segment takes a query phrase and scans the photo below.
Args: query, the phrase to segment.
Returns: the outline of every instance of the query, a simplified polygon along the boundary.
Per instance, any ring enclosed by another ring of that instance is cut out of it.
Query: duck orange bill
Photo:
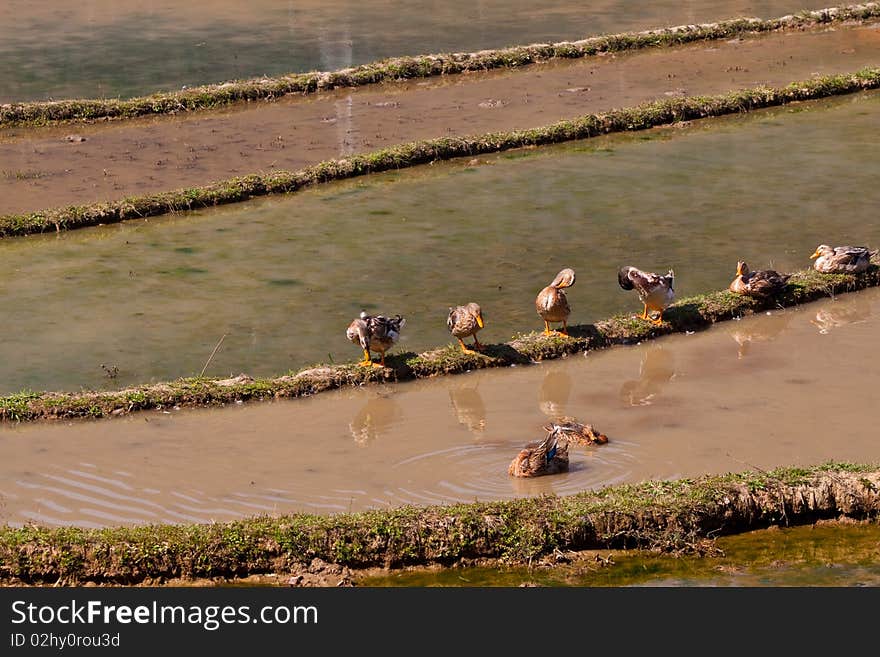
[[[476,320],[478,327],[482,329],[484,325],[482,316],[479,313],[476,318]]]
[[[819,257],[820,253],[819,255],[818,249],[817,251],[813,253],[810,257],[812,259]]]

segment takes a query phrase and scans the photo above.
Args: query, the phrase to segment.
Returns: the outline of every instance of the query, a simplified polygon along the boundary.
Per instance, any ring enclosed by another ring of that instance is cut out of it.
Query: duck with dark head
[[[636,290],[640,300],[644,306],[644,310],[639,318],[650,321],[657,325],[661,324],[663,311],[671,304],[675,296],[674,285],[674,273],[672,268],[664,275],[644,271],[632,266],[625,266],[619,269],[618,276],[619,286],[625,290]],[[649,311],[656,311],[659,315],[653,320],[649,315]]]

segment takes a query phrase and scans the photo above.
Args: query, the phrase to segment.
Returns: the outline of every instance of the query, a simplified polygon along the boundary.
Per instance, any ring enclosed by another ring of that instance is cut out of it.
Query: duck
[[[850,274],[863,272],[868,268],[871,258],[878,254],[878,250],[871,251],[865,246],[842,246],[832,247],[825,244],[820,244],[810,258],[815,260],[812,267],[817,271],[824,273],[846,273]]]
[[[351,342],[360,346],[364,353],[364,360],[357,364],[367,366],[385,367],[385,353],[399,340],[400,332],[407,321],[398,314],[394,318],[381,315],[369,315],[363,310],[359,316],[351,322],[346,331],[346,336]],[[373,363],[371,354],[372,350],[380,353],[381,359],[380,363]]]
[[[571,310],[564,289],[573,286],[576,278],[574,270],[570,268],[564,268],[558,273],[551,283],[540,291],[535,300],[536,313],[544,320],[544,329],[543,334],[548,336],[554,333],[550,328],[550,323],[562,323],[562,329],[554,332],[568,336],[567,325]]]
[[[604,444],[608,442],[608,437],[604,434],[598,431],[591,424],[584,424],[571,417],[563,416],[552,420],[542,427],[549,433],[555,432],[562,438],[566,439],[569,443],[573,443],[581,445]]]
[[[518,478],[555,474],[568,470],[569,465],[568,448],[568,442],[558,430],[552,430],[543,440],[531,442],[524,446],[510,464],[508,468],[508,474]]]
[[[651,321],[657,325],[661,324],[663,311],[671,304],[675,296],[674,285],[674,271],[671,269],[664,275],[644,271],[632,266],[625,266],[618,269],[618,281],[621,288],[625,290],[636,290],[640,299],[644,306],[644,311],[639,318]],[[649,311],[658,311],[657,319],[650,319]]]
[[[468,353],[482,350],[483,346],[478,342],[477,332],[485,326],[480,305],[474,302],[450,308],[447,320],[447,326],[452,335],[457,338],[463,352]],[[474,340],[473,349],[468,348],[462,339],[472,335]]]
[[[761,299],[769,298],[782,290],[791,276],[790,274],[781,274],[773,269],[751,271],[745,261],[739,261],[737,265],[737,275],[728,287],[730,291],[736,293]]]

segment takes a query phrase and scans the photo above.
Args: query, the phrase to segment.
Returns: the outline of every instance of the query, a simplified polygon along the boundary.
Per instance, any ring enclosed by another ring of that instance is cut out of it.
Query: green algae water
[[[594,2],[588,6],[568,0],[551,0],[538,5],[521,1],[410,3],[399,0],[307,2],[205,0],[183,3],[162,0],[71,3],[65,6],[11,0],[0,7],[0,102],[92,97],[126,97],[227,80],[318,70],[334,70],[395,56],[485,49],[540,42],[571,40],[599,34],[720,20],[743,16],[774,17],[808,8],[800,2],[789,0],[720,2],[709,0],[681,3],[665,0],[648,4],[625,0]]]
[[[639,587],[644,586],[679,587],[711,586],[716,587],[769,587],[880,586],[880,524],[862,525],[819,525],[755,531],[716,539],[721,556],[676,556],[620,552],[598,556],[591,562],[547,567],[498,569],[480,568],[454,568],[441,571],[417,570],[358,580],[359,586],[508,586],[534,585],[543,586]]]
[[[810,265],[809,256],[819,243],[880,244],[880,227],[875,210],[880,200],[877,121],[880,116],[880,93],[869,93],[675,128],[507,153],[470,162],[464,160],[331,184],[292,195],[181,215],[71,232],[2,241],[0,251],[4,267],[4,339],[0,344],[0,387],[5,394],[25,389],[111,388],[199,374],[271,376],[320,362],[352,362],[361,354],[345,337],[345,327],[361,310],[402,315],[409,320],[395,351],[417,351],[452,342],[444,321],[450,306],[475,300],[483,306],[486,323],[480,341],[493,344],[542,326],[533,306],[535,295],[564,267],[574,267],[579,278],[569,293],[572,324],[593,322],[618,312],[641,312],[638,298],[618,288],[615,271],[624,263],[659,272],[675,268],[678,298],[727,286],[740,259],[754,268],[799,269]]]

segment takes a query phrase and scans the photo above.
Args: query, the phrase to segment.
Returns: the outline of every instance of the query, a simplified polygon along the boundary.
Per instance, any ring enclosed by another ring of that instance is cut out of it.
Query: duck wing
[[[646,272],[631,266],[625,266],[620,269],[618,273],[618,281],[621,288],[625,290],[629,290],[636,289],[640,295],[647,295],[662,286],[671,287],[672,281],[671,275],[667,274],[662,276],[652,272]]]
[[[567,459],[568,444],[565,439],[560,440],[560,435],[558,431],[551,431],[542,441],[530,443],[525,447],[531,451],[528,456],[529,468],[533,471],[540,471],[546,469],[553,459]]]
[[[367,323],[370,339],[385,341],[396,341],[399,337],[400,331],[405,324],[405,319],[398,315],[392,318],[381,315],[369,316],[364,319]]]
[[[450,310],[447,320],[447,326],[451,333],[456,336],[460,335],[464,336],[470,334],[476,326],[476,319],[464,306],[459,306]]]
[[[834,248],[834,254],[831,259],[836,263],[844,265],[851,265],[866,260],[870,260],[870,257],[877,252],[871,252],[867,247],[857,246],[839,246]]]
[[[791,276],[787,274],[783,275],[774,270],[758,270],[753,272],[749,272],[744,281],[751,292],[757,295],[766,296],[775,293],[784,287]]]

